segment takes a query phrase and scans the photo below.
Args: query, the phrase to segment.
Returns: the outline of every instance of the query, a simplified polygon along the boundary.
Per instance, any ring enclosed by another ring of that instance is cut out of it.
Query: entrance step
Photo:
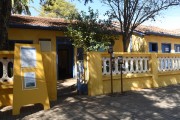
[[[68,78],[70,79],[58,80],[57,83],[57,95],[60,96],[70,96],[77,95],[77,79],[75,78]]]

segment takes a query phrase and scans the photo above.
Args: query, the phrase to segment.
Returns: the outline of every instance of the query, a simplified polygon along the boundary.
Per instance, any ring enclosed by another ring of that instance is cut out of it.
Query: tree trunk
[[[0,50],[8,50],[8,26],[9,20],[11,13],[11,0],[0,0]]]
[[[129,36],[125,34],[127,33],[123,33],[122,39],[123,45],[123,52],[128,52],[128,49],[130,41],[130,37],[127,37]]]

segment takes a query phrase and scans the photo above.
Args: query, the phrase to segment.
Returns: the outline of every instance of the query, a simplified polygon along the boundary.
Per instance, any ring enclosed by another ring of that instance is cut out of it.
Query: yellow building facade
[[[154,27],[149,27],[145,26],[147,27],[143,27],[140,29],[139,29],[135,32],[134,33],[131,38],[131,44],[130,42],[131,49],[129,49],[129,52],[146,52],[163,53],[176,53],[180,52],[180,34],[176,33],[176,31],[169,31],[162,29]],[[143,30],[141,29],[143,28]]]
[[[8,35],[9,43],[11,54],[6,52],[1,53],[0,58],[4,58],[4,57],[8,56],[8,58],[14,58],[14,47],[15,43],[28,44],[40,44],[41,51],[44,69],[45,74],[45,78],[47,85],[47,89],[50,102],[51,101],[57,100],[57,80],[61,79],[62,78],[57,78],[62,74],[60,70],[64,64],[67,75],[62,77],[73,77],[76,58],[76,57],[73,56],[76,54],[76,50],[65,37],[63,30],[59,30],[59,28],[55,27],[48,27],[47,23],[48,24],[54,20],[52,20],[34,17],[27,16],[23,16],[15,15],[16,16],[12,16],[11,20],[10,27],[8,30]],[[0,81],[0,106],[3,106],[12,105],[13,97],[13,83],[9,84],[8,82]],[[53,24],[61,22],[61,20],[55,20]],[[67,58],[71,58],[71,60],[67,62]],[[61,66],[57,63],[61,62]],[[70,62],[71,66],[67,66]],[[30,22],[35,21],[35,24]],[[9,85],[4,85],[7,83]],[[57,55],[61,55],[61,57],[59,56]],[[60,61],[60,59],[64,60]],[[46,24],[45,26],[43,25]],[[69,73],[67,72],[70,71]]]
[[[76,63],[78,58],[77,56],[82,51],[73,47],[72,44],[66,36],[65,37],[64,31],[68,24],[67,22],[60,19],[53,19],[37,17],[13,15],[10,21],[10,27],[8,30],[8,36],[10,43],[10,50],[13,51],[9,53],[8,57],[13,59],[14,53],[14,43],[29,44],[40,44],[41,51],[47,88],[49,99],[51,101],[57,100],[57,80],[76,77],[76,72],[77,74],[76,67],[77,67]],[[173,53],[176,52],[180,52],[180,37],[171,35],[171,36],[164,34],[146,34],[146,32],[141,32],[141,34],[137,33],[134,33],[131,39],[131,42],[129,46],[129,52],[158,52],[156,53],[169,52]],[[89,54],[92,61],[88,61],[88,67],[90,72],[91,70],[91,75],[88,76],[94,79],[89,79],[88,87],[89,95],[93,95],[109,93],[110,88],[109,85],[109,80],[108,82],[109,77],[99,75],[102,71],[101,65],[102,61],[100,60],[103,55],[100,58],[99,54]],[[153,72],[150,74],[146,74],[136,75],[132,76],[136,82],[134,83],[128,82],[124,83],[126,84],[125,90],[132,90],[136,88],[150,88],[155,85],[152,80],[154,80]],[[13,95],[13,85],[5,86],[0,81],[0,106],[12,105]],[[120,35],[119,39],[115,41],[114,48],[113,46],[114,52],[123,52],[122,35]],[[119,76],[116,76],[117,80],[115,82],[117,82],[115,91],[119,91],[118,85],[119,83]],[[97,64],[92,63],[98,59],[99,66],[97,69]],[[0,58],[3,58],[6,53],[2,53],[2,56],[0,53]],[[127,79],[131,79],[131,76],[125,76],[123,77]],[[151,56],[150,54],[146,54],[146,56]],[[126,55],[131,57],[131,54]],[[100,78],[100,81],[96,80]],[[134,87],[130,86],[134,84]],[[96,71],[92,70],[96,69]],[[142,76],[145,75],[145,77]]]

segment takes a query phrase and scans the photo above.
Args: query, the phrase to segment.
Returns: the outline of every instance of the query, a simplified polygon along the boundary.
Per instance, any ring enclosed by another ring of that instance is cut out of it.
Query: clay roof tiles
[[[52,18],[38,17],[23,15],[12,15],[10,19],[10,26],[16,27],[20,26],[18,27],[35,27],[48,28],[57,29],[61,30],[66,29],[66,28],[69,23],[64,19],[56,18]]]
[[[70,23],[66,20],[61,18],[52,18],[38,17],[23,15],[12,15],[10,19],[10,27],[30,28],[44,29],[61,30],[66,30],[67,26]],[[180,28],[179,30],[175,30],[173,31],[167,30],[160,28],[152,26],[149,26],[141,25],[136,28],[136,31],[141,33],[144,34],[149,35],[151,34],[156,35],[176,37],[180,37]],[[117,31],[120,32],[122,31],[119,31],[117,25],[118,27],[118,22],[113,22],[115,23],[114,25]]]

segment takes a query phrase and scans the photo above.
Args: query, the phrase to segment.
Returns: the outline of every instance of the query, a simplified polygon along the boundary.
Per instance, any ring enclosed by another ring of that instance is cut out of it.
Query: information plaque
[[[36,77],[35,72],[25,72],[24,75],[24,87],[25,89],[34,88],[36,87]]]
[[[14,75],[13,94],[13,112],[12,110],[13,115],[17,115],[20,114],[21,107],[22,107],[26,105],[39,103],[42,104],[44,109],[46,110],[50,108],[49,99],[48,94],[47,87],[44,70],[43,62],[39,44],[15,44],[14,59]]]
[[[21,47],[21,67],[36,67],[36,49],[35,48]]]

